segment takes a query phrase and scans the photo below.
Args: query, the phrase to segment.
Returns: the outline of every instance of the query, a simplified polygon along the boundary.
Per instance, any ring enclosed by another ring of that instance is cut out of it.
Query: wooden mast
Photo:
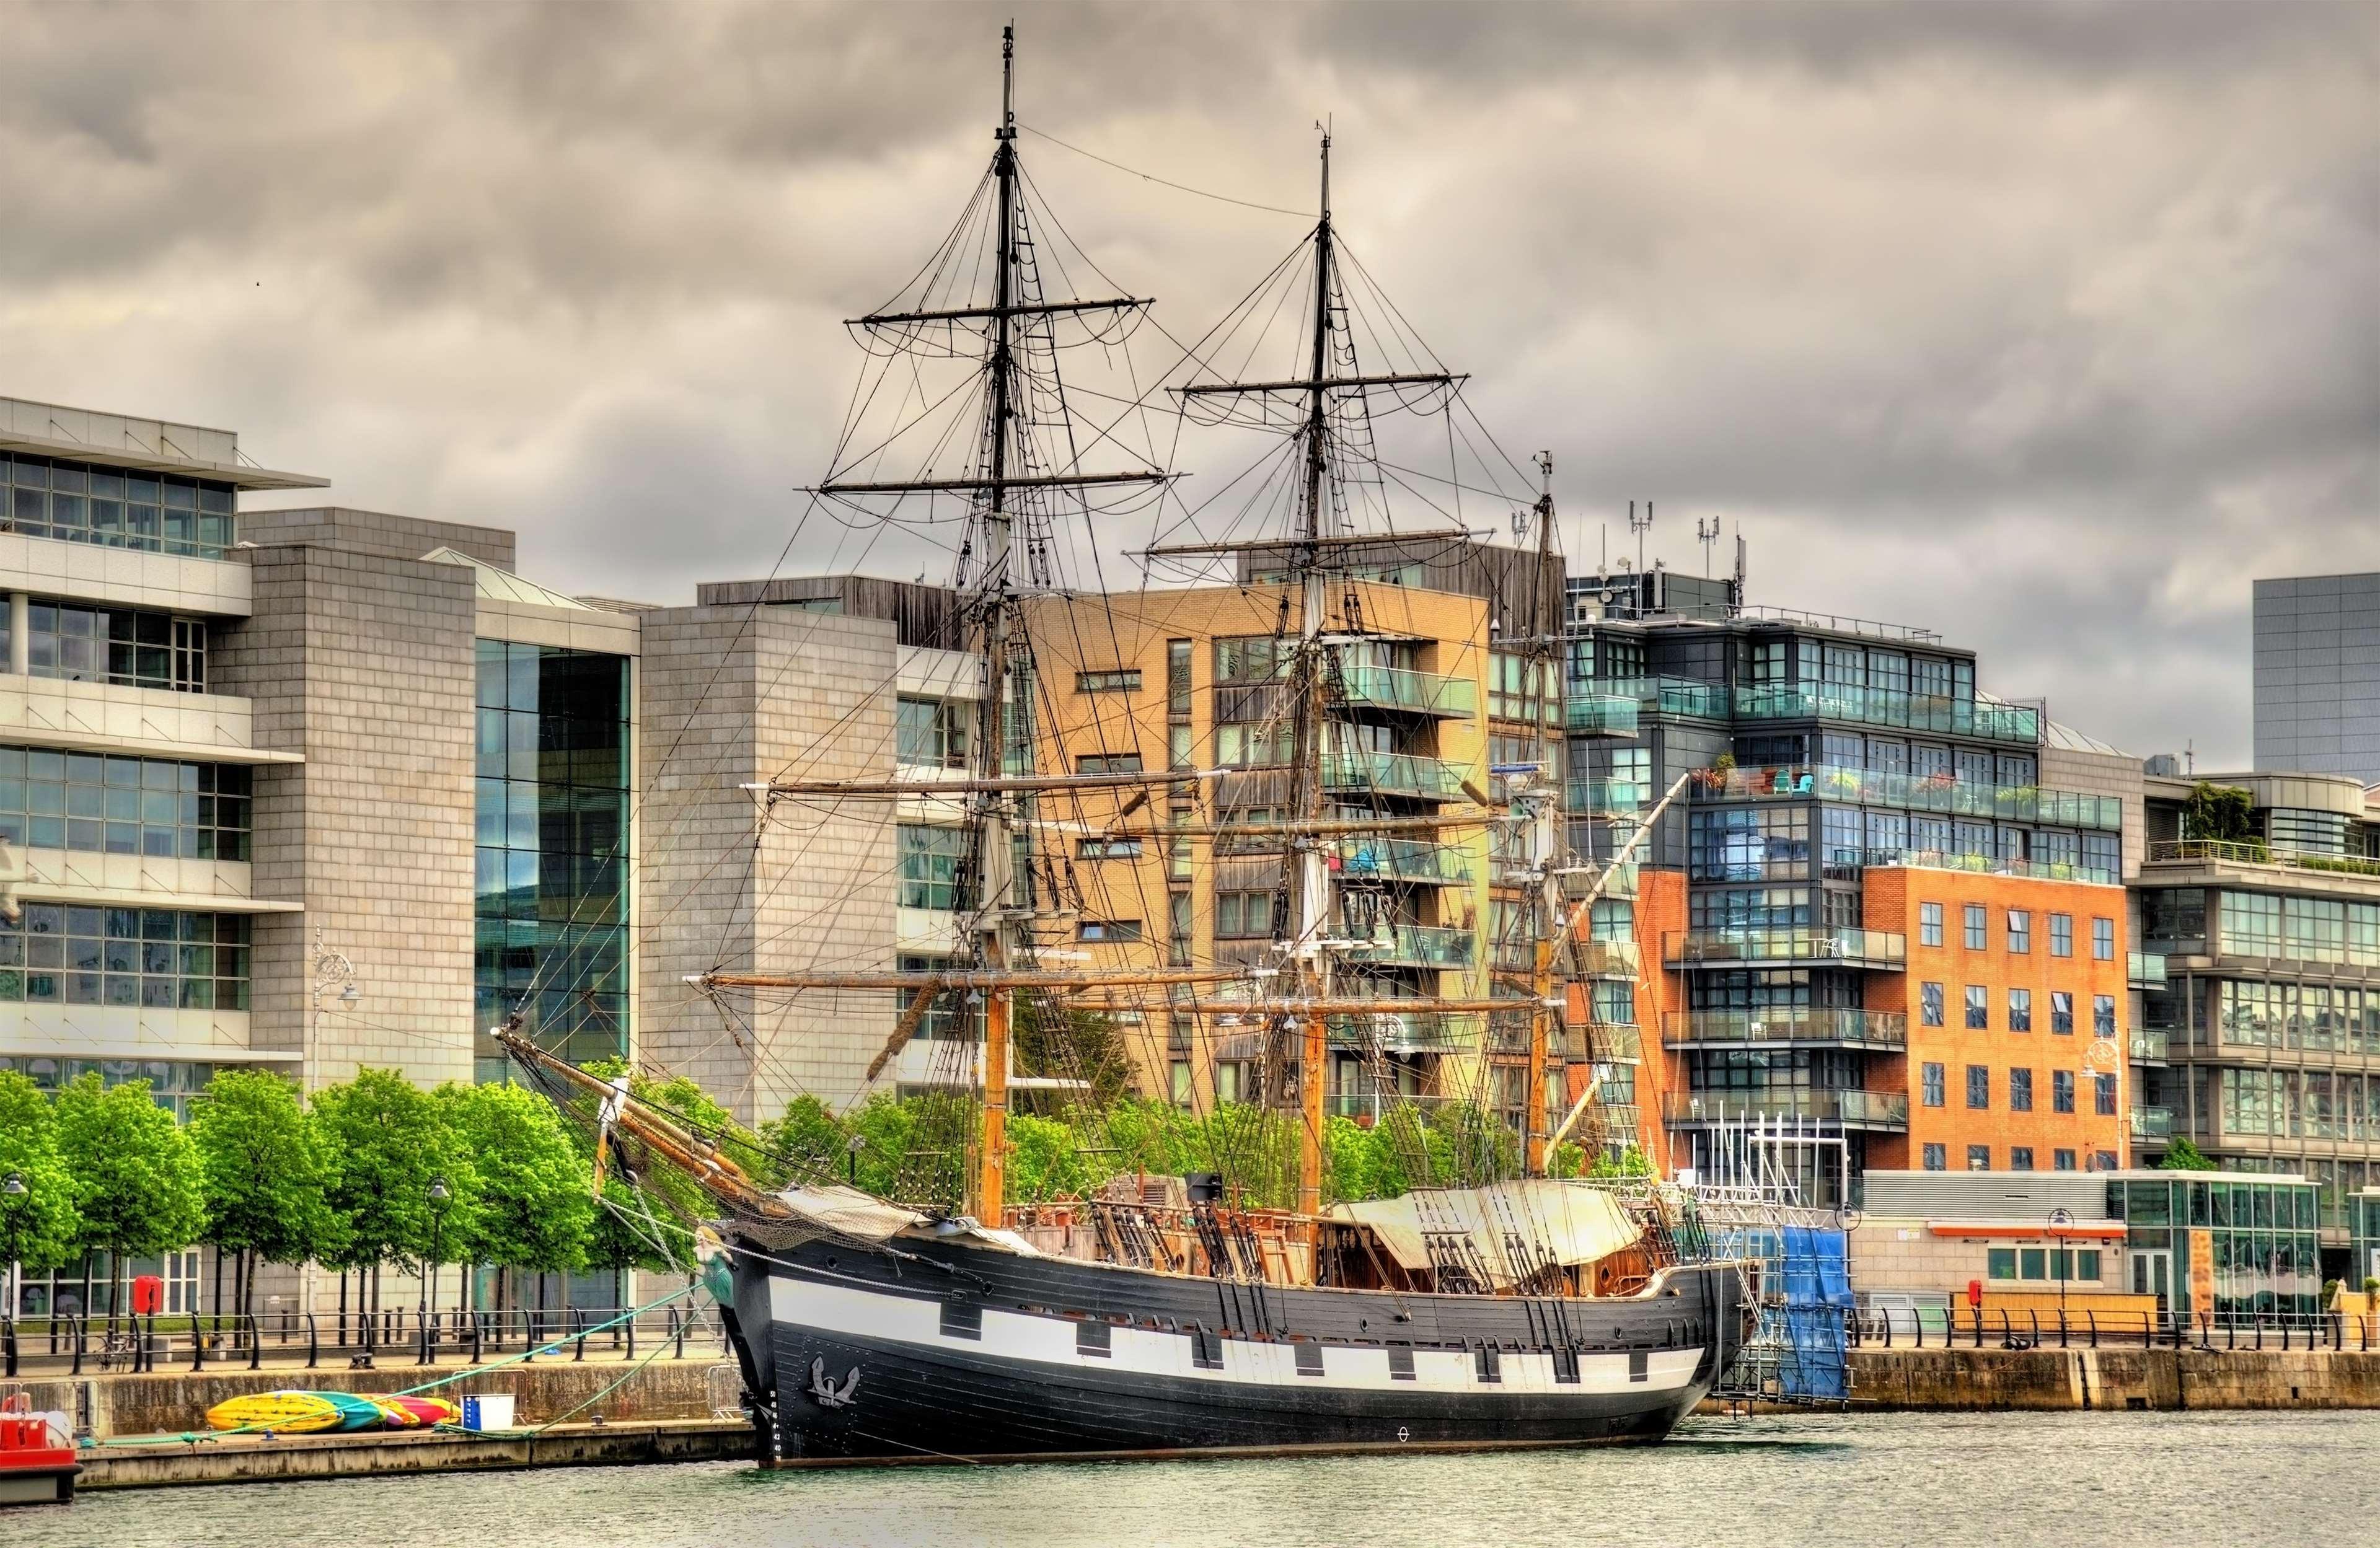
[[[1560,786],[1545,776],[1544,763],[1526,798],[1532,834],[1532,862],[1540,894],[1535,916],[1531,988],[1535,1005],[1531,1018],[1524,1099],[1524,1166],[1527,1175],[1545,1174],[1550,1150],[1548,1083],[1554,1018],[1552,1013],[1554,934],[1562,919],[1557,872]],[[1551,455],[1542,452],[1538,458],[1543,481],[1536,513],[1538,529],[1537,563],[1531,586],[1536,683],[1533,685],[1540,721],[1537,734],[1543,738],[1543,703],[1553,681],[1556,608],[1548,606],[1542,594],[1552,553],[1553,505],[1550,490]]]
[[[1318,553],[1327,482],[1328,388],[1331,227],[1330,195],[1330,135],[1326,130],[1320,143],[1320,212],[1315,235],[1315,312],[1310,363],[1303,549],[1294,562],[1302,571],[1293,817],[1311,821],[1320,816],[1326,732],[1322,709],[1328,674],[1320,653],[1327,593]],[[1299,1082],[1299,1213],[1311,1218],[1320,1214],[1328,1058],[1327,1017],[1316,1009],[1303,1016]],[[1295,867],[1295,942],[1304,969],[1300,976],[1309,997],[1319,1002],[1330,998],[1330,958],[1322,948],[1329,905],[1327,867],[1320,845],[1310,837],[1292,852]]]

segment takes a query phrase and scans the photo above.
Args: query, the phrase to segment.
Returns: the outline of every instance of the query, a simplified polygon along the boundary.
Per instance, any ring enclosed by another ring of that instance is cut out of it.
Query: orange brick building
[[[2128,988],[2125,893],[2116,885],[1898,866],[1867,871],[1863,909],[1869,926],[1906,937],[1906,972],[1871,977],[1869,1009],[1906,1016],[1906,1058],[1878,1065],[1876,1085],[1888,1085],[1899,1064],[1908,1102],[1906,1133],[1876,1135],[1868,1142],[1867,1165],[1878,1168],[2023,1170],[2102,1169],[2129,1165],[2127,1058],[2123,1046]]]

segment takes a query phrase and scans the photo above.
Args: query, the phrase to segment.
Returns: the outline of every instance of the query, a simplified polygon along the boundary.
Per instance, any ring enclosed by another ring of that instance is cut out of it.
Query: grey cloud
[[[1694,517],[1721,515],[1752,539],[1755,599],[1927,623],[1985,652],[1986,681],[2140,752],[2180,744],[2245,761],[2248,576],[2380,562],[2380,12],[2347,4],[1701,4],[1687,6],[1027,6],[1017,9],[1023,121],[1155,175],[1270,205],[1311,202],[1314,118],[1334,116],[1339,212],[1354,249],[1446,359],[1505,448],[1553,447],[1574,542],[1631,497],[1660,502],[1657,551],[1687,565]],[[528,573],[565,587],[673,599],[698,578],[766,570],[824,461],[859,363],[836,321],[889,296],[947,229],[990,153],[1000,20],[981,6],[0,6],[0,392],[237,425],[263,461],[326,471],[350,502],[518,526]],[[1296,238],[1300,222],[1169,191],[1026,135],[1028,166],[1086,255],[1192,338]],[[892,532],[864,552],[886,574],[946,569],[933,536]],[[1221,485],[1252,454],[1245,441],[1184,439],[1192,490]],[[861,540],[814,520],[792,562],[852,562]],[[1135,360],[1161,369],[1172,351],[1148,333]]]

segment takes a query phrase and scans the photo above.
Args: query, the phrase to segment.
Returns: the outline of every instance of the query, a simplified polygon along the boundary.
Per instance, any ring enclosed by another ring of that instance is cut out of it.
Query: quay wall
[[[1856,1349],[1849,1352],[1855,1402],[1864,1407],[1912,1411],[2143,1409],[2380,1409],[2380,1352],[2106,1348]]]
[[[233,1397],[285,1389],[331,1390],[385,1395],[419,1386],[442,1373],[433,1368],[407,1365],[367,1370],[220,1371],[31,1379],[8,1385],[30,1395],[33,1409],[64,1411],[101,1438],[203,1430],[206,1409]],[[516,1424],[545,1423],[585,1404],[572,1418],[583,1421],[597,1413],[617,1421],[708,1419],[716,1409],[735,1404],[741,1385],[732,1365],[706,1360],[654,1360],[632,1366],[623,1361],[573,1361],[565,1360],[509,1365],[436,1388],[430,1395],[458,1401],[464,1394],[512,1393]]]

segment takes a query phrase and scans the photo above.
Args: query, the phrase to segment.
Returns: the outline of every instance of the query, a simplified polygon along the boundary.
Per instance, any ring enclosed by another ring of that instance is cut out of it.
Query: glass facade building
[[[619,656],[484,639],[478,642],[475,1014],[482,1035],[477,1066],[481,1080],[503,1079],[506,1063],[483,1033],[517,1010],[531,1035],[576,1062],[626,1055],[629,1036],[629,660]]]
[[[2316,1185],[2301,1178],[2247,1178],[2193,1171],[2159,1178],[2108,1181],[2107,1216],[2126,1222],[2131,1292],[2156,1295],[2165,1309],[2211,1315],[2216,1324],[2260,1316],[2311,1316],[2317,1312],[2323,1276],[2317,1235],[2320,1203]]]

